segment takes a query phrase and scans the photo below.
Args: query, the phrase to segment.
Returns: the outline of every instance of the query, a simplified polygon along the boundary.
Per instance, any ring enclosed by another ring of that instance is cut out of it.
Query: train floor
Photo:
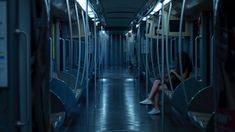
[[[146,94],[144,85],[139,80],[135,78],[133,73],[130,70],[122,68],[112,68],[104,71],[102,76],[97,82],[97,87],[96,92],[93,84],[89,90],[89,100],[87,103],[84,98],[79,105],[81,112],[77,115],[73,117],[73,119],[64,124],[59,131],[64,132],[156,132],[161,130],[161,115],[148,115],[147,112],[151,110],[152,106],[144,106],[139,104],[140,100],[144,99]],[[194,127],[187,125],[181,125],[174,120],[174,122],[169,115],[165,115],[165,131],[168,132],[188,132],[188,131],[192,132],[197,131]]]

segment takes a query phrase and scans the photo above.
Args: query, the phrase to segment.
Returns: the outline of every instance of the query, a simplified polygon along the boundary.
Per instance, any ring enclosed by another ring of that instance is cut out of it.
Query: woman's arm
[[[173,69],[169,71],[172,73],[180,80],[182,81],[182,79],[186,79],[187,76],[189,72],[189,71],[188,67],[183,74],[183,76],[182,78],[180,74],[179,74],[174,70]]]
[[[182,79],[180,75],[174,70],[171,70],[171,74],[172,72],[178,79],[182,81]]]

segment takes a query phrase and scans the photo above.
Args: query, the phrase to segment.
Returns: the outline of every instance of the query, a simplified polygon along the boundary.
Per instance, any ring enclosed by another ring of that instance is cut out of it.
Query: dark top
[[[182,55],[182,66],[183,74],[187,73],[186,74],[186,77],[183,79],[187,79],[190,75],[192,71],[193,67],[192,69],[192,64],[190,59],[187,53],[183,52]],[[181,80],[177,78],[177,76],[173,73],[171,73],[170,76],[173,88],[174,89],[180,84]],[[179,59],[178,59],[175,70],[177,74],[178,72],[179,76],[180,74],[181,76],[180,71]],[[170,84],[170,83],[167,79],[165,84],[167,85],[168,89],[171,89]]]

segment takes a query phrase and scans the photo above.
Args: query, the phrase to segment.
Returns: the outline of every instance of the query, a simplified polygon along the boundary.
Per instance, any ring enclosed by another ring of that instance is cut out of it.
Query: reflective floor
[[[151,110],[151,106],[145,106],[139,105],[139,101],[145,98],[145,87],[141,85],[137,79],[135,79],[133,74],[129,71],[125,69],[116,68],[105,71],[102,78],[98,82],[99,87],[97,87],[96,97],[94,87],[93,85],[89,91],[89,102],[81,103],[79,107],[82,109],[82,112],[62,127],[61,131],[76,132],[83,132],[87,131],[92,132],[153,132],[160,131],[161,121],[161,115],[156,115],[152,116],[147,114],[148,111]],[[165,120],[166,124],[165,127],[165,131],[188,131],[192,132],[196,129],[188,126],[180,126],[175,122],[173,122],[170,118],[166,116]],[[86,107],[87,104],[90,107]]]

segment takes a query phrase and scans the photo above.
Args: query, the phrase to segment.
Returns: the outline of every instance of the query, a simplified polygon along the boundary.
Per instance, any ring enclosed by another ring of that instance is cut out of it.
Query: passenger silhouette
[[[140,104],[147,105],[154,105],[154,108],[147,114],[159,114],[160,112],[159,105],[159,101],[160,95],[162,88],[162,81],[160,80],[155,80],[152,86],[151,91],[148,97],[144,100],[140,102]],[[182,60],[183,78],[186,79],[190,76],[190,72],[191,74],[193,67],[192,69],[192,64],[190,58],[188,54],[184,52],[182,52],[182,56],[181,54]],[[175,70],[171,70],[170,73],[170,77],[172,84],[173,89],[175,89],[180,83],[182,79],[181,75],[180,74],[180,70],[179,61],[177,61],[177,64]],[[170,84],[168,76],[166,74],[164,81],[165,81],[164,84],[165,84],[164,87],[166,90],[170,89]]]

